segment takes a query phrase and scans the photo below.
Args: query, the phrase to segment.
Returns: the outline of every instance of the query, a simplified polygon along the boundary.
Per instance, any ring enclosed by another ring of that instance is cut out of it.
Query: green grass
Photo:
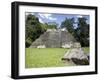
[[[85,54],[88,54],[90,50],[90,48],[88,47],[82,47],[82,49],[83,49]]]
[[[25,64],[25,68],[32,68],[47,67],[54,67],[69,66],[74,66],[74,65],[70,63],[66,63],[62,62],[61,58],[64,56],[65,52],[69,51],[67,50],[69,49],[59,48],[39,48],[41,49],[35,48],[26,48]],[[89,51],[89,48],[84,48],[84,51],[87,52]]]
[[[26,63],[25,67],[27,68],[31,68],[36,67],[34,68],[39,67],[51,67],[62,66],[66,66],[67,65],[67,66],[71,64],[67,64],[66,64],[62,62],[61,58],[63,57],[65,53],[68,49],[60,48],[46,48],[42,49],[41,47],[41,49],[35,48],[26,48],[26,62],[24,63]]]

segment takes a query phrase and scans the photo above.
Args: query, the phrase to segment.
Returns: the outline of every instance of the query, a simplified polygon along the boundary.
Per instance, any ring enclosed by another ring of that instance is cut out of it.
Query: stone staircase
[[[65,30],[66,31],[62,31],[59,29],[57,30],[53,31],[55,30],[47,31],[43,34],[37,39],[32,43],[30,47],[32,48],[36,48],[38,46],[45,45],[47,49],[48,48],[57,48],[62,47],[63,44],[67,44],[71,42],[74,43],[72,42],[76,42],[76,41],[72,35],[67,31]]]

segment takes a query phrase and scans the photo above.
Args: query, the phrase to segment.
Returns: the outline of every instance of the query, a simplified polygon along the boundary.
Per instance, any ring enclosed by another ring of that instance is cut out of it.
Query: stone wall
[[[48,30],[37,39],[34,41],[30,47],[37,48],[38,46],[42,46],[43,45],[47,48],[58,48],[68,44],[68,46],[71,42],[73,45],[74,41],[75,43],[76,41],[72,35],[66,30],[62,31],[61,29],[55,30],[51,29],[49,30]]]

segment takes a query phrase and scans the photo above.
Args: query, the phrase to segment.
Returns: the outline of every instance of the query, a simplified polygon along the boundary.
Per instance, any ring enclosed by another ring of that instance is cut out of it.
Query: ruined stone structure
[[[63,62],[64,61],[67,62],[65,61],[70,61],[77,65],[89,65],[89,60],[87,55],[85,54],[84,53],[84,52],[81,47],[80,43],[78,43],[75,39],[67,30],[63,29],[56,29],[58,30],[54,29],[48,29],[47,31],[34,41],[30,47],[31,48],[70,48],[65,54],[63,58],[61,58]]]
[[[81,47],[80,43],[74,43],[73,47],[67,51],[62,59],[62,60],[66,62],[67,61],[72,62],[77,65],[89,65],[89,54],[85,54],[82,48]]]
[[[38,46],[42,47],[40,46],[45,46],[45,48],[57,48],[61,47],[66,48],[70,48],[73,43],[77,41],[74,39],[74,38],[67,30],[63,29],[48,29],[47,31],[34,41],[30,47],[33,48],[37,48]]]
[[[62,59],[65,63],[67,61],[72,62],[77,65],[89,65],[89,60],[88,56],[84,53],[83,49],[81,47],[79,48],[74,48],[70,49],[67,51]]]

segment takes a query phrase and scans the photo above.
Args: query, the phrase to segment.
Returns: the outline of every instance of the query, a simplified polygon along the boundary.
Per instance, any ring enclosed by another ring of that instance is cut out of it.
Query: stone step
[[[63,44],[67,44],[71,42],[75,42],[76,41],[72,35],[67,31],[62,31],[58,30],[54,31],[55,30],[49,30],[51,31],[47,31],[43,34],[37,39],[34,41],[30,47],[36,47],[40,45],[44,45],[49,48],[50,47],[62,47]]]

